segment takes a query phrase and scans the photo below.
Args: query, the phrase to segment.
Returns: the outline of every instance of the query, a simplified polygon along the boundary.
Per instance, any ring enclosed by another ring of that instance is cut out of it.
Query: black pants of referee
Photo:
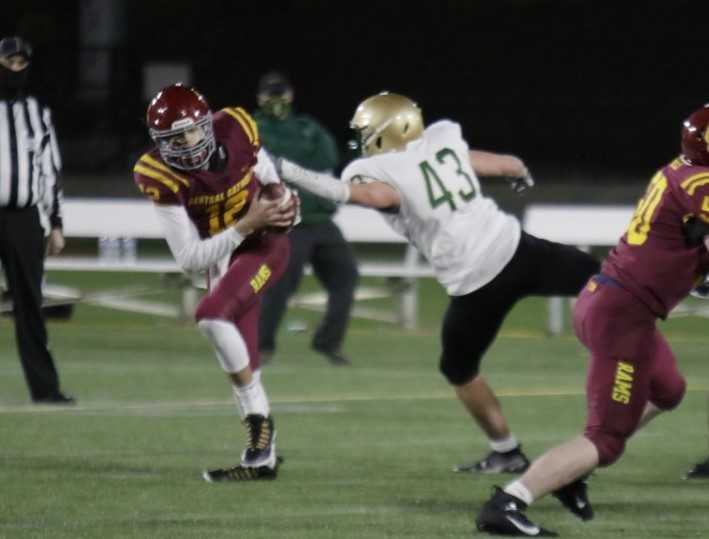
[[[328,293],[326,311],[313,337],[312,346],[317,351],[328,354],[340,352],[349,322],[358,276],[357,265],[350,246],[337,226],[331,220],[322,223],[298,225],[289,234],[291,252],[288,267],[280,281],[267,291],[263,299],[259,329],[259,350],[272,353],[276,348],[276,334],[286,308],[288,299],[297,289],[302,278],[305,264],[309,262],[312,266],[315,275]]]
[[[48,340],[45,322],[41,311],[42,297],[41,287],[43,278],[45,247],[45,239],[37,208],[33,207],[25,209],[11,210],[0,208],[0,259],[14,307],[14,314],[16,341],[22,367],[33,400],[49,398],[59,392],[59,380],[52,356],[48,349]]]
[[[528,296],[576,296],[591,276],[599,272],[601,263],[594,257],[574,247],[538,238],[523,232],[513,258],[493,280],[481,288],[466,295],[451,297],[442,326],[442,349],[440,369],[452,385],[462,385],[470,381],[478,374],[482,357],[495,338],[507,314],[518,301]]]

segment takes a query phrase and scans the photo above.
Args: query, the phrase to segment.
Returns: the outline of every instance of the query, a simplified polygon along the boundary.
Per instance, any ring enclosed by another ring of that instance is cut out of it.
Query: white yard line
[[[172,412],[179,416],[181,412],[197,415],[195,410],[206,412],[208,408],[233,410],[234,405],[232,400],[217,400],[146,401],[142,402],[106,401],[81,402],[75,406],[60,406],[0,403],[0,414],[30,414],[63,413],[82,415],[94,413],[116,415],[168,415]],[[315,397],[272,399],[274,408],[283,412],[304,413],[333,413],[341,411],[337,404],[352,402],[453,400],[454,396],[449,390],[427,394],[401,395],[388,396],[360,394],[342,395],[327,395]],[[585,395],[583,389],[562,388],[516,389],[515,388],[497,390],[497,396],[515,398],[538,397],[564,397]],[[709,392],[709,386],[691,386],[688,392]]]
[[[172,318],[178,318],[180,313],[179,307],[172,305],[163,303],[134,300],[113,296],[108,296],[103,297],[95,294],[91,299],[87,299],[83,302],[89,304],[129,312],[148,314]]]

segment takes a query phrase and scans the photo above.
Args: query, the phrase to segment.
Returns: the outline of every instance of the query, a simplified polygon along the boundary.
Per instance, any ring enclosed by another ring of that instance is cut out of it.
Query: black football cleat
[[[333,353],[329,354],[326,354],[328,360],[331,365],[336,366],[351,366],[352,362],[348,357],[343,355],[340,353]]]
[[[506,473],[520,474],[527,470],[530,464],[528,459],[525,454],[521,451],[521,445],[518,445],[516,448],[508,452],[503,452],[492,451],[482,460],[470,463],[457,465],[452,470],[456,472],[468,472],[489,474]]]
[[[246,448],[242,452],[240,466],[256,468],[261,467],[275,468],[277,463],[275,439],[276,439],[276,433],[272,416],[267,417],[255,414],[250,414],[242,421],[248,432],[248,439]]]
[[[224,482],[237,482],[261,480],[273,480],[277,478],[279,465],[283,460],[279,457],[276,461],[276,465],[272,468],[267,466],[251,467],[246,467],[240,464],[231,468],[227,468],[208,470],[203,471],[202,476],[206,481],[211,483]]]
[[[332,366],[350,366],[352,363],[350,359],[346,356],[339,352],[335,351],[331,351],[317,348],[313,348],[316,352],[324,356]]]
[[[697,464],[692,468],[685,474],[684,479],[709,479],[709,459],[708,459]]]
[[[478,531],[494,535],[536,537],[557,537],[557,533],[543,528],[530,521],[524,513],[527,506],[522,500],[505,492],[500,487],[495,487],[492,496],[481,509],[476,519],[476,526]]]
[[[34,404],[49,405],[67,406],[71,406],[76,404],[76,400],[73,396],[68,396],[59,391],[46,395],[47,396],[32,399]]]
[[[560,501],[565,508],[583,521],[587,521],[593,519],[594,513],[591,505],[588,499],[588,488],[587,477],[582,477],[551,493],[552,495]]]

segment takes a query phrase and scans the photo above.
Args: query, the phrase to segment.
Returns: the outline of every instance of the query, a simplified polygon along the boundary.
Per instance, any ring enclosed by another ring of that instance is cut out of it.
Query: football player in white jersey
[[[491,452],[479,462],[456,467],[456,471],[476,471],[486,473],[523,472],[529,464],[518,441],[510,430],[498,400],[479,371],[481,358],[494,339],[506,315],[518,300],[529,295],[575,296],[600,266],[595,258],[575,248],[537,238],[523,232],[517,218],[500,210],[494,201],[482,194],[478,176],[508,177],[517,191],[532,186],[533,181],[524,163],[516,157],[469,149],[458,124],[448,120],[437,121],[424,129],[421,111],[413,101],[401,95],[382,93],[364,100],[356,110],[350,125],[358,134],[363,157],[350,163],[342,173],[342,181],[305,169],[285,160],[278,161],[281,177],[307,190],[340,203],[352,203],[380,210],[393,228],[407,238],[427,259],[450,297],[450,302],[442,324],[440,369],[468,411],[488,437]]]

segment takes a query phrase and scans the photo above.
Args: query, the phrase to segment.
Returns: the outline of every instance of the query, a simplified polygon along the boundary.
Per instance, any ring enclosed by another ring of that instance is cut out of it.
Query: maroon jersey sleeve
[[[705,222],[709,223],[709,167],[693,167],[697,170],[679,182],[683,199],[683,203],[690,213]]]
[[[134,166],[134,180],[140,191],[156,204],[173,205],[182,205],[184,198],[183,194],[190,186],[188,179],[182,175],[177,173],[161,161],[152,151],[142,155]]]
[[[626,233],[604,262],[602,272],[618,281],[640,299],[657,315],[663,317],[683,299],[693,287],[702,271],[702,256],[706,251],[705,247],[687,241],[685,226],[687,219],[694,217],[703,219],[708,216],[705,206],[709,189],[709,168],[691,166],[677,158],[654,175],[644,195],[639,201]]]
[[[705,238],[705,247],[702,251],[700,262],[700,273],[703,278],[709,277],[709,245],[706,244],[706,238],[709,237],[709,166],[701,174],[697,174],[690,177],[681,184],[686,191],[689,202],[692,208],[695,216],[708,225],[701,227],[708,232]]]
[[[228,129],[229,134],[229,138],[233,139],[234,143],[245,150],[247,149],[255,156],[261,147],[261,143],[256,122],[242,107],[228,107],[219,111],[215,116],[215,123],[223,125]]]

